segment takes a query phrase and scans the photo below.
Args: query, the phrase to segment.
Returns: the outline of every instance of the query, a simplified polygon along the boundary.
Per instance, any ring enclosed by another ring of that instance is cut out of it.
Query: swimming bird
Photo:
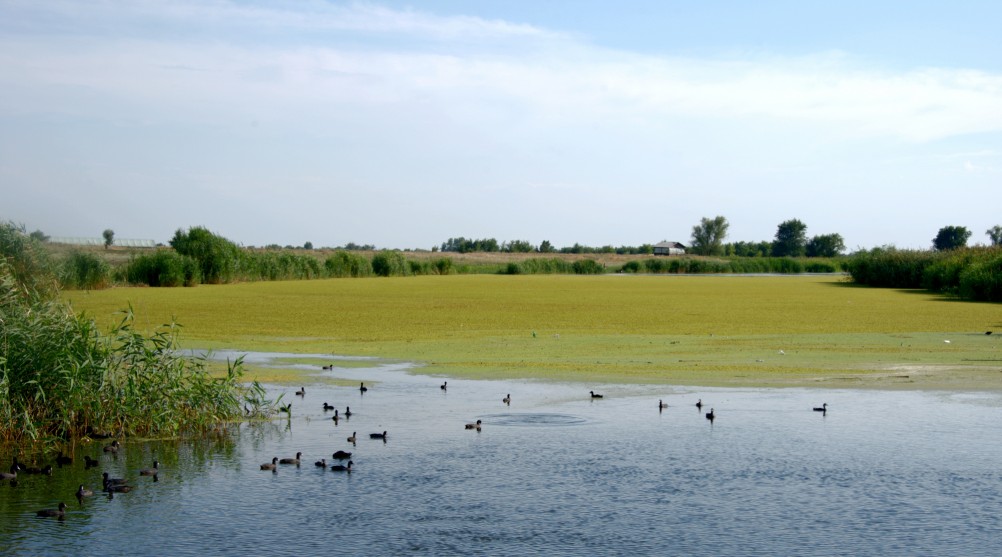
[[[260,470],[265,470],[276,471],[277,469],[278,458],[274,457],[270,463],[265,463],[260,465]]]
[[[98,466],[99,462],[98,460],[94,459],[89,456],[85,455],[84,457],[85,465],[85,469],[87,469]]]
[[[506,397],[503,398],[502,401],[505,404],[510,405],[511,399],[511,398],[510,394],[507,394]]]
[[[815,407],[814,406],[813,411],[819,412],[826,413],[827,409],[827,403],[823,403],[822,407]]]
[[[109,492],[109,496],[113,496],[113,493],[126,493],[130,492],[133,488],[132,486],[122,484],[120,485],[109,485],[105,487],[105,491]]]
[[[19,462],[17,456],[12,456],[12,463],[8,472],[16,474],[17,471],[23,470],[23,466]]]
[[[696,409],[701,409],[703,405],[703,404],[700,398],[695,405],[698,408]]]
[[[25,474],[34,475],[38,475],[42,474],[47,475],[52,475],[52,468],[51,464],[41,468],[35,467],[28,467],[23,470]]]
[[[345,419],[349,418],[352,414],[351,410],[350,412],[350,407],[346,406],[346,410],[344,414]]]
[[[296,391],[294,394],[297,396],[305,396],[305,388],[301,386],[300,390]]]
[[[102,451],[109,453],[117,453],[120,447],[120,444],[118,440],[114,440],[111,444],[104,447]]]
[[[662,410],[668,407],[668,404],[659,399],[659,410]]]
[[[322,459],[320,460],[315,462],[315,466],[317,467],[326,468],[327,464],[326,459]]]
[[[56,458],[56,464],[61,467],[65,465],[71,465],[73,461],[72,457],[64,455],[61,450]]]
[[[329,468],[333,471],[340,472],[351,472],[353,461],[349,460],[346,466],[344,465],[333,465]]]
[[[715,409],[711,408],[710,412],[706,413],[705,415],[706,419],[711,420],[711,424],[715,418],[714,410]]]
[[[469,423],[465,424],[465,429],[470,430],[474,429],[479,430],[481,429],[482,421],[478,419],[475,423]]]
[[[381,439],[386,440],[387,436],[387,432],[385,431],[381,433],[370,433],[370,438],[373,439]]]
[[[111,478],[108,472],[104,472],[102,475],[103,479],[103,483],[106,488],[110,485],[124,485],[126,482],[126,480],[122,478]]]
[[[447,382],[446,380],[440,387],[441,390],[446,391],[447,389]]]
[[[85,489],[82,483],[79,488],[75,494],[78,499],[81,499],[85,497],[89,497],[94,495],[93,491]]]
[[[361,383],[360,384],[360,392],[364,393],[365,392],[369,389],[368,388],[364,386],[364,382],[363,382]]]
[[[279,464],[292,464],[299,465],[302,454],[301,452],[297,452],[295,458],[283,458],[279,460]]]
[[[282,413],[286,413],[291,415],[291,409],[292,403],[288,403],[288,404],[280,406],[279,405],[278,412]]]
[[[36,511],[36,516],[41,517],[57,517],[61,518],[65,516],[65,510],[67,506],[64,502],[60,502],[57,509],[45,509]]]
[[[987,331],[983,334],[987,335],[991,335],[992,333],[992,331]]]
[[[352,454],[351,452],[347,452],[342,450],[338,450],[332,454],[332,458],[336,460],[345,460],[351,458]]]
[[[356,442],[356,438],[357,432],[353,432],[353,434],[347,438],[347,441],[350,443],[355,444]]]
[[[330,365],[324,365],[321,367],[325,370],[331,370],[334,368],[333,364],[328,364]]]
[[[145,469],[141,469],[138,473],[142,476],[157,476],[159,471],[158,469],[159,463],[156,459],[155,461],[154,459],[152,468]]]
[[[602,398],[605,396],[601,394],[597,394],[590,390],[591,398],[595,399],[596,398]]]
[[[9,480],[16,481],[17,473],[16,468],[12,467],[12,472],[0,472],[0,480]]]
[[[336,410],[336,407],[327,403],[328,402],[324,402],[323,405],[323,410],[325,411]]]

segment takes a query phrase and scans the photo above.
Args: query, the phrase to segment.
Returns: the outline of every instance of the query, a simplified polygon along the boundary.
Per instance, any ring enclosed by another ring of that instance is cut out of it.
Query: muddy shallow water
[[[16,487],[0,483],[0,552],[14,555],[71,554],[127,555],[305,554],[392,555],[403,553],[484,555],[519,554],[886,555],[996,554],[1002,552],[1002,445],[997,442],[1002,423],[1002,394],[788,389],[712,389],[448,379],[408,373],[408,365],[373,362],[373,368],[340,368],[329,359],[299,366],[335,377],[366,382],[370,390],[305,383],[305,397],[293,396],[294,388],[272,388],[293,403],[292,418],[236,426],[231,435],[193,442],[127,443],[117,458],[105,455],[98,444],[77,448],[75,464],[47,476],[23,477]],[[137,489],[110,499],[101,494],[78,503],[73,494],[81,483],[99,491],[101,470],[130,479]],[[313,464],[338,449],[352,451],[353,472],[337,473]],[[70,505],[65,520],[36,518],[33,511],[54,506],[62,499]],[[275,473],[260,470],[261,463],[303,452],[302,464],[281,466]],[[354,415],[335,424],[321,407],[325,401]],[[156,482],[136,474],[156,457],[162,466]],[[101,459],[101,467],[84,471],[81,463],[85,454]],[[463,429],[478,418],[484,423],[480,431]],[[386,430],[387,441],[369,439],[369,434]],[[703,415],[712,407],[717,418],[711,423]],[[828,402],[826,415],[811,409]],[[591,399],[589,389],[603,393],[603,399]],[[333,371],[320,370],[321,363],[333,363]],[[357,431],[355,446],[345,439]],[[659,412],[659,398],[670,406]]]

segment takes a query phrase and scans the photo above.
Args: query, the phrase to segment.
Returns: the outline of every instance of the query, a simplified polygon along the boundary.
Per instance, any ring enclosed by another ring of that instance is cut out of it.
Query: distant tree
[[[178,229],[170,242],[171,247],[178,253],[192,258],[198,263],[203,283],[216,284],[228,282],[234,278],[237,270],[240,258],[240,251],[237,245],[223,237],[216,235],[204,227],[198,226],[188,230]]]
[[[778,226],[774,241],[772,245],[772,255],[776,257],[799,257],[805,255],[807,239],[806,236],[807,225],[797,219],[792,219],[783,222]]]
[[[501,251],[513,253],[530,253],[534,248],[528,241],[522,240],[513,240],[502,245]]]
[[[835,233],[815,236],[807,243],[806,250],[807,257],[834,257],[841,254],[845,249],[844,240],[840,234]]]
[[[313,246],[312,242],[308,241],[304,243],[303,248],[304,249],[308,250],[312,250],[314,246]]]
[[[717,216],[712,219],[706,217],[702,218],[700,224],[693,227],[692,232],[690,250],[693,253],[699,255],[723,255],[722,244],[727,235],[729,224],[726,218],[722,216]]]
[[[103,231],[104,245],[107,250],[113,243],[114,241],[114,231],[111,229],[107,229]]]
[[[541,253],[552,253],[556,251],[556,248],[552,245],[550,241],[546,240],[541,242],[537,250]]]
[[[940,229],[937,235],[933,240],[933,247],[938,251],[946,251],[964,247],[972,233],[962,226],[947,226]]]
[[[995,226],[987,230],[986,233],[989,237],[991,242],[991,245],[996,246],[1002,246],[1002,226],[996,225]]]
[[[48,241],[50,238],[49,236],[44,234],[41,230],[36,230],[29,235],[30,239],[36,240],[43,243]]]

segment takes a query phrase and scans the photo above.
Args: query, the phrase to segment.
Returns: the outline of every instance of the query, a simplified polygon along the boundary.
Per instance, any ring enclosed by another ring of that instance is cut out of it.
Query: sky
[[[0,218],[55,237],[98,237],[110,227],[117,237],[168,242],[176,230],[202,226],[241,245],[341,246],[350,242],[399,249],[429,249],[455,237],[548,242],[555,246],[637,246],[666,240],[686,243],[702,217],[725,216],[730,225],[727,241],[772,241],[779,223],[794,218],[807,224],[807,236],[840,233],[850,251],[886,245],[924,250],[943,226],[966,226],[973,244],[989,242],[985,230],[1002,222],[1002,45],[997,35],[1002,3],[993,1],[723,1],[467,0],[356,2],[316,0],[233,1],[229,0],[0,0]]]

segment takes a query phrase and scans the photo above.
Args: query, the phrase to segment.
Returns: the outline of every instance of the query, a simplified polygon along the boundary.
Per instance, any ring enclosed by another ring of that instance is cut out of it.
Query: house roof
[[[670,248],[685,249],[684,245],[678,242],[663,241],[653,246],[656,248]]]

